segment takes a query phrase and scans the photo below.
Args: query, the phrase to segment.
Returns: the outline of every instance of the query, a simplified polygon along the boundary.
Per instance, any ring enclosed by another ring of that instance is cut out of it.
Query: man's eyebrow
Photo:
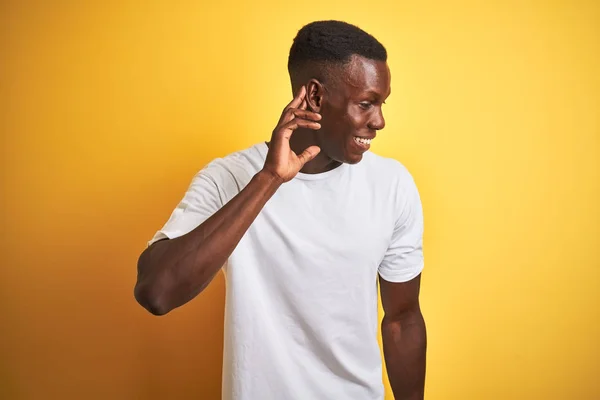
[[[370,89],[365,92],[367,95],[371,95],[377,98],[378,98],[385,97],[380,94],[380,93],[374,90]],[[388,94],[388,96],[384,96],[386,97],[389,97],[391,94],[391,87]]]
[[[378,98],[381,97],[381,94],[378,92],[374,90],[368,89],[370,90],[366,90],[365,93],[366,95],[370,95]]]

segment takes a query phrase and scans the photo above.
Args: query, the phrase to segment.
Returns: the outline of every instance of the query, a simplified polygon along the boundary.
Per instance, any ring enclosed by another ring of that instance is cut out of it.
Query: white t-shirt
[[[328,400],[334,399],[383,400],[382,362],[378,345],[377,273],[387,281],[404,282],[416,277],[423,269],[422,237],[423,233],[422,207],[416,186],[407,169],[395,160],[366,152],[362,161],[354,165],[345,164],[322,174],[299,174],[292,180],[282,185],[268,202],[243,237],[223,268],[226,276],[226,300],[222,399],[227,400]],[[241,191],[264,165],[268,148],[264,142],[213,161],[195,176],[186,194],[165,225],[148,244],[164,238],[175,238],[193,230]]]

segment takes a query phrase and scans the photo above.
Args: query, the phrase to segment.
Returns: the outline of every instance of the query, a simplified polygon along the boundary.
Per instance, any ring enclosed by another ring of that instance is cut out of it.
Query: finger
[[[304,150],[298,157],[303,167],[307,162],[308,162],[315,158],[319,153],[321,149],[317,146],[310,146],[310,147]]]
[[[321,128],[320,124],[316,122],[304,119],[298,118],[294,118],[294,119],[285,124],[280,128],[278,132],[285,138],[290,138],[293,131],[299,127],[317,130]]]
[[[295,117],[317,121],[321,120],[322,116],[318,113],[308,110],[298,109],[294,109],[290,111],[293,115]]]
[[[317,122],[301,118],[294,118],[294,119],[290,121],[282,126],[282,130],[294,130],[298,128],[299,127],[312,129],[317,130],[321,128],[321,124]]]
[[[306,89],[304,84],[297,93],[295,97],[284,109],[279,120],[277,125],[280,125],[292,119],[294,117],[291,115],[289,115],[289,109],[297,109],[301,105],[304,100]]]
[[[307,101],[305,96],[300,106],[299,105],[299,109],[306,110],[307,108]]]
[[[298,108],[298,107],[303,101],[305,97],[306,91],[306,90],[304,85],[303,84],[293,100],[286,107],[286,109],[294,108]]]
[[[292,120],[297,117],[308,119],[317,120],[321,120],[321,115],[307,110],[303,110],[299,108],[294,109],[288,109],[283,113],[278,125],[282,125]]]

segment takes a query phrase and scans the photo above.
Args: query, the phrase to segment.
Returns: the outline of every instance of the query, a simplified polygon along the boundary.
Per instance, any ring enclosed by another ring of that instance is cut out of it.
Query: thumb
[[[302,166],[303,166],[310,161],[316,157],[319,153],[321,149],[317,146],[310,146],[301,153],[298,157],[300,161]]]

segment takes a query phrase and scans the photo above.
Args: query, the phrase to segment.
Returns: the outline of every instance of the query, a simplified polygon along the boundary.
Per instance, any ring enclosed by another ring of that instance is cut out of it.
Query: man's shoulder
[[[236,176],[240,174],[246,175],[251,174],[253,175],[263,167],[266,154],[264,147],[267,146],[263,143],[259,143],[246,148],[230,153],[222,157],[215,158],[205,166],[201,172],[207,173],[211,175],[221,175],[223,174]]]
[[[397,159],[380,155],[370,151],[365,154],[363,161],[365,168],[371,173],[377,174],[376,176],[384,178],[386,180],[395,179],[403,181],[407,179],[412,180],[411,174],[405,165]]]

